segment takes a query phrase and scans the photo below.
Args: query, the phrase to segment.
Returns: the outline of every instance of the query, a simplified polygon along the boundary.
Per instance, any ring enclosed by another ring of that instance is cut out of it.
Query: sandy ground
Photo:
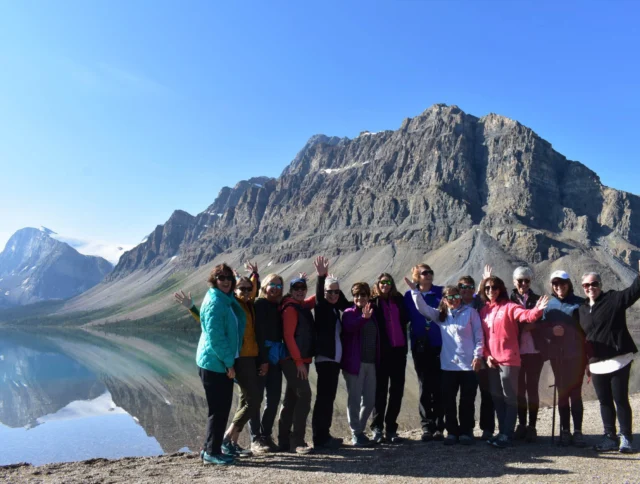
[[[357,449],[347,446],[331,454],[300,456],[292,454],[272,454],[246,459],[230,467],[204,466],[196,454],[183,453],[143,458],[125,458],[117,460],[96,459],[80,462],[47,465],[36,467],[26,464],[0,467],[0,482],[94,483],[144,482],[149,483],[172,482],[254,482],[259,484],[309,481],[330,483],[341,482],[412,482],[420,480],[426,482],[454,479],[458,481],[537,483],[575,482],[640,483],[640,453],[628,455],[618,453],[598,454],[591,449],[563,448],[550,444],[551,408],[541,409],[538,429],[540,436],[537,444],[518,443],[510,449],[495,449],[480,441],[472,447],[446,447],[440,442],[423,443],[419,441],[420,432],[413,431],[402,434],[409,440],[400,445],[383,445],[368,449]],[[584,431],[591,445],[599,440],[602,431],[598,402],[588,402],[585,409]],[[634,416],[640,415],[640,393],[631,397]],[[635,425],[635,446],[640,448],[640,436]]]

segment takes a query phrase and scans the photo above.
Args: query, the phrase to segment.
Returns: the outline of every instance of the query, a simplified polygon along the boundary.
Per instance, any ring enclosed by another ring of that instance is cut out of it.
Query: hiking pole
[[[552,370],[554,374],[554,384],[549,386],[554,388],[553,392],[552,423],[552,433],[551,440],[552,446],[555,442],[555,421],[556,413],[557,391],[557,376],[555,371],[553,371],[553,364],[552,366]],[[556,358],[556,363],[555,367],[560,371],[558,364],[558,360]]]

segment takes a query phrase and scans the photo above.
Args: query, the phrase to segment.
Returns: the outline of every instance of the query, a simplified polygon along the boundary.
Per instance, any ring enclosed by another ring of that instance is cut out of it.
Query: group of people
[[[637,349],[627,328],[626,311],[640,296],[640,275],[626,290],[604,292],[599,273],[583,274],[581,284],[587,299],[576,296],[569,273],[555,270],[549,278],[549,296],[535,294],[530,287],[534,272],[528,267],[518,267],[513,274],[513,292],[487,265],[478,287],[471,276],[461,277],[457,284],[445,287],[434,285],[434,272],[428,264],[418,264],[404,281],[410,289],[402,296],[391,273],[380,273],[372,287],[361,281],[350,286],[350,301],[341,290],[339,280],[329,272],[329,260],[319,255],[314,262],[317,277],[315,294],[308,297],[307,275],[303,273],[289,281],[286,295],[284,278],[272,273],[260,280],[257,264],[247,262],[248,277],[241,276],[225,263],[215,266],[208,280],[209,288],[198,311],[190,295],[178,292],[174,295],[202,325],[196,358],[208,405],[206,435],[201,457],[203,462],[223,465],[256,452],[295,452],[301,454],[340,447],[344,442],[330,433],[340,371],[344,378],[348,394],[347,416],[354,446],[364,447],[384,442],[400,443],[397,421],[404,395],[406,362],[410,348],[419,382],[419,409],[423,441],[443,441],[445,445],[474,445],[475,397],[480,388],[480,427],[483,439],[498,449],[510,446],[514,438],[534,443],[539,402],[538,386],[544,361],[550,360],[558,396],[561,445],[586,446],[582,431],[583,406],[581,396],[584,374],[592,379],[600,405],[605,435],[595,450],[632,452],[632,416],[628,393],[630,368]],[[312,417],[313,447],[306,443],[306,428],[312,400],[309,372],[313,360],[318,378]],[[235,380],[241,394],[231,425],[227,428]],[[237,438],[247,423],[251,437],[251,449],[240,448]],[[274,442],[272,434],[281,398],[283,375],[287,383]],[[616,433],[616,415],[621,433]]]

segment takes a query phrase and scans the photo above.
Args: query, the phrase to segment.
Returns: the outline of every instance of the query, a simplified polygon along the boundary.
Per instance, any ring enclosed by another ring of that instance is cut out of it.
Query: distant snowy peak
[[[50,236],[53,235],[57,235],[57,233],[50,229],[46,227],[40,225],[39,230],[45,234]]]

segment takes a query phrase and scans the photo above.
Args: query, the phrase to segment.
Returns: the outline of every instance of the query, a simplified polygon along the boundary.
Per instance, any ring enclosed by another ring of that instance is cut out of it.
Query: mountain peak
[[[40,225],[39,230],[42,232],[46,235],[48,236],[52,235],[56,235],[58,234],[54,231],[46,227]]]

